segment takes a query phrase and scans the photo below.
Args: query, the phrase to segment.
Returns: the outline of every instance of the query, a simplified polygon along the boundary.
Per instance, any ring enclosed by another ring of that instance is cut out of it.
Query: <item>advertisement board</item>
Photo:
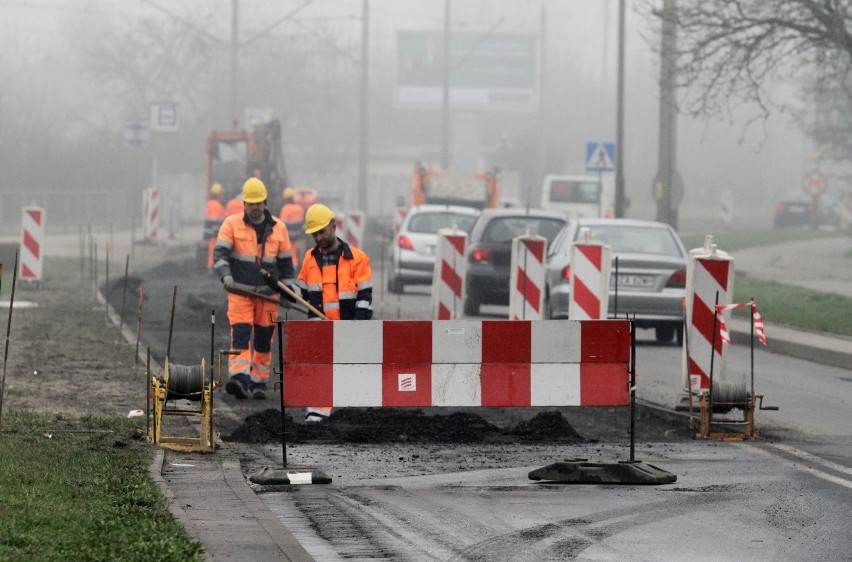
[[[535,35],[464,32],[453,32],[450,39],[449,74],[449,92],[450,104],[453,109],[532,111],[538,107],[538,74],[537,39]],[[444,37],[441,31],[398,31],[397,36],[397,76],[395,101],[399,107],[418,109],[439,109],[443,102],[444,66]]]

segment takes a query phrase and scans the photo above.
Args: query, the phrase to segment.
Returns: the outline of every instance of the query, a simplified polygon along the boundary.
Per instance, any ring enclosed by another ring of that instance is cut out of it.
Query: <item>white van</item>
[[[613,174],[587,175],[564,175],[550,174],[545,177],[542,188],[541,209],[563,212],[569,219],[592,218],[614,218],[615,196],[615,179]]]

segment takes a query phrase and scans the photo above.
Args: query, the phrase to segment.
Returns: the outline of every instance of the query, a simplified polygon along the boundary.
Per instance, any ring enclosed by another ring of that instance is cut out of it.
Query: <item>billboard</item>
[[[453,32],[450,37],[449,86],[450,105],[453,109],[533,111],[538,107],[538,78],[537,39],[535,35],[465,32]],[[443,31],[398,31],[397,36],[397,77],[395,101],[400,108],[437,109],[442,106],[444,77]]]

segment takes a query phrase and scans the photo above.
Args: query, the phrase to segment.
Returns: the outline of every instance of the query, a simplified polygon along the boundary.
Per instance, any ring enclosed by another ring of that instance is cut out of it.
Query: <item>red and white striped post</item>
[[[437,234],[436,257],[433,279],[431,299],[431,318],[439,320],[449,320],[461,318],[462,303],[467,267],[465,256],[467,247],[467,233],[454,229],[440,229]]]
[[[143,235],[145,240],[155,240],[159,238],[160,208],[160,194],[158,189],[154,187],[150,187],[143,191]]]
[[[32,206],[22,208],[20,253],[19,274],[20,281],[40,283],[43,277],[43,255],[45,228],[45,209]]]
[[[610,246],[591,238],[591,233],[587,233],[585,241],[579,241],[572,244],[569,312],[569,318],[576,320],[583,320],[606,319],[608,310],[609,286],[612,257],[612,250]]]
[[[547,250],[547,239],[537,235],[524,235],[513,239],[512,244],[510,286],[509,320],[539,320],[543,319],[545,276],[545,261]]]
[[[717,249],[712,236],[706,236],[704,247],[691,250],[687,267],[686,294],[686,333],[683,357],[683,389],[695,392],[710,390],[710,368],[712,360],[714,380],[726,380],[726,364],[722,339],[718,332],[719,328],[715,320],[715,304],[726,305],[732,302],[734,279],[734,262],[733,257]],[[729,321],[730,311],[725,311],[725,321]]]
[[[363,248],[364,240],[365,212],[361,211],[351,211],[344,216],[344,232],[345,240],[348,244],[357,248]]]
[[[402,223],[407,215],[408,211],[408,207],[396,207],[393,216],[393,230],[394,234],[398,233]]]

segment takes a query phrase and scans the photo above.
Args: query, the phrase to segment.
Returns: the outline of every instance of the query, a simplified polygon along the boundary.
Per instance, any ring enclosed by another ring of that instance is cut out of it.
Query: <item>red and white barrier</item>
[[[543,313],[545,278],[545,261],[547,250],[547,238],[535,235],[527,235],[514,238],[512,244],[510,286],[509,320],[540,320],[544,317]]]
[[[408,211],[408,207],[397,207],[394,212],[393,217],[393,230],[394,234],[398,233],[402,223],[407,215]]]
[[[363,211],[351,211],[344,216],[344,239],[348,244],[357,248],[363,248],[364,237],[365,215]]]
[[[467,266],[467,262],[465,257],[467,246],[467,233],[452,229],[440,229],[437,234],[436,257],[433,279],[431,302],[431,318],[439,320],[448,320],[457,319],[462,316],[462,303]]]
[[[45,211],[41,208],[32,206],[23,208],[21,224],[20,260],[18,276],[21,281],[34,282],[41,282],[43,277],[43,253],[45,233]]]
[[[630,322],[625,320],[569,321],[454,320],[450,321],[401,321],[333,322],[291,321],[284,325],[286,341],[282,406],[301,407],[320,403],[338,407],[529,406],[625,406],[629,404],[629,363],[631,343]]]
[[[146,240],[156,240],[159,236],[160,212],[160,193],[158,189],[154,187],[150,187],[143,191],[143,235]]]
[[[707,236],[704,247],[691,250],[687,269],[686,292],[686,335],[683,357],[684,389],[689,389],[696,392],[710,389],[710,368],[712,356],[714,380],[726,380],[726,364],[722,339],[718,333],[719,327],[716,323],[716,332],[714,337],[715,304],[726,305],[731,303],[733,291],[734,271],[734,258],[724,252],[718,250],[712,242],[712,236]],[[729,322],[730,311],[724,312]],[[718,304],[715,300],[718,291]]]
[[[571,274],[570,285],[569,318],[579,320],[606,319],[608,310],[608,301],[612,255],[612,250],[610,246],[587,237],[585,241],[573,243],[571,251]]]

